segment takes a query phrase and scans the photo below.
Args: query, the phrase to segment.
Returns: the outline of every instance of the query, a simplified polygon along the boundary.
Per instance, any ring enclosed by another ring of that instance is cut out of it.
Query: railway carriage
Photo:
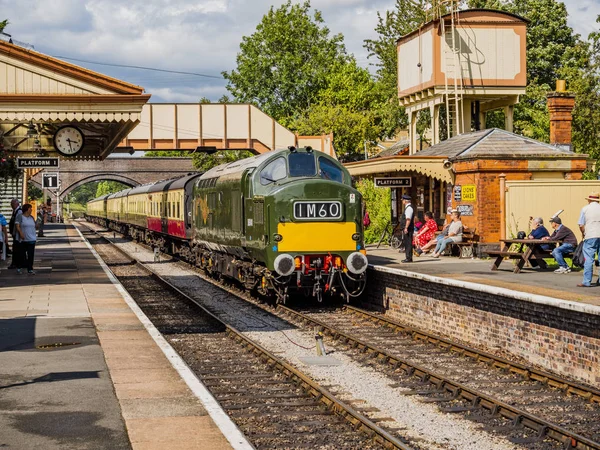
[[[107,199],[110,194],[106,194],[90,201],[87,204],[87,216],[97,218],[97,222],[102,225],[106,227],[107,209]]]

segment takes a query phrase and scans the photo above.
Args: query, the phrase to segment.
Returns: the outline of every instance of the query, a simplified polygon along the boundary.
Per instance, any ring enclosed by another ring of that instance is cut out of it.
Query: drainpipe
[[[500,239],[506,239],[506,175],[503,173],[499,175],[500,183]]]

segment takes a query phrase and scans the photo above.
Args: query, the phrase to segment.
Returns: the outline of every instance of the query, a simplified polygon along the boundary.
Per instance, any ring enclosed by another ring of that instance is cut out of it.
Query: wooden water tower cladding
[[[430,89],[438,92],[448,84],[453,84],[457,73],[462,75],[462,84],[464,88],[490,87],[508,91],[512,88],[521,88],[526,86],[526,19],[505,12],[485,10],[470,10],[457,12],[454,17],[454,40],[452,34],[451,17],[447,15],[426,24],[419,29],[399,39],[397,43],[398,61],[398,89],[400,98],[419,92]]]

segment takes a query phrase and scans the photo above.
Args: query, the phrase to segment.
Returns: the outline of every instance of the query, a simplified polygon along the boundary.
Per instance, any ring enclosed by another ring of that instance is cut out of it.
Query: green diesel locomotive
[[[348,298],[361,294],[366,282],[365,272],[368,264],[364,247],[362,223],[362,198],[360,193],[352,187],[350,174],[338,161],[323,153],[314,151],[309,147],[298,149],[291,147],[213,168],[198,178],[193,193],[193,221],[194,229],[192,247],[199,265],[210,271],[237,279],[250,289],[254,288],[265,294],[275,292],[279,301],[285,302],[291,291],[298,291],[321,300],[324,293],[334,293]]]
[[[177,179],[168,180],[123,191],[88,202],[88,216],[91,220],[128,235],[137,240],[177,255],[202,268],[213,275],[236,279],[250,290],[256,290],[264,295],[275,295],[278,302],[285,302],[293,291],[321,300],[325,294],[339,295],[348,300],[362,292],[366,282],[367,259],[363,241],[362,196],[352,187],[350,174],[337,160],[321,152],[315,152],[309,147],[296,149],[291,147],[216,167],[203,174],[193,174]]]

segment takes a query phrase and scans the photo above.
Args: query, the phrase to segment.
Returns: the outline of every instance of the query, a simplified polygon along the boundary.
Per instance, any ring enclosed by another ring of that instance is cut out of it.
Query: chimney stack
[[[551,92],[547,94],[547,104],[550,114],[550,144],[558,146],[571,150],[572,134],[572,111],[575,105],[575,95],[566,91],[566,85],[565,80],[557,80],[555,92]]]

